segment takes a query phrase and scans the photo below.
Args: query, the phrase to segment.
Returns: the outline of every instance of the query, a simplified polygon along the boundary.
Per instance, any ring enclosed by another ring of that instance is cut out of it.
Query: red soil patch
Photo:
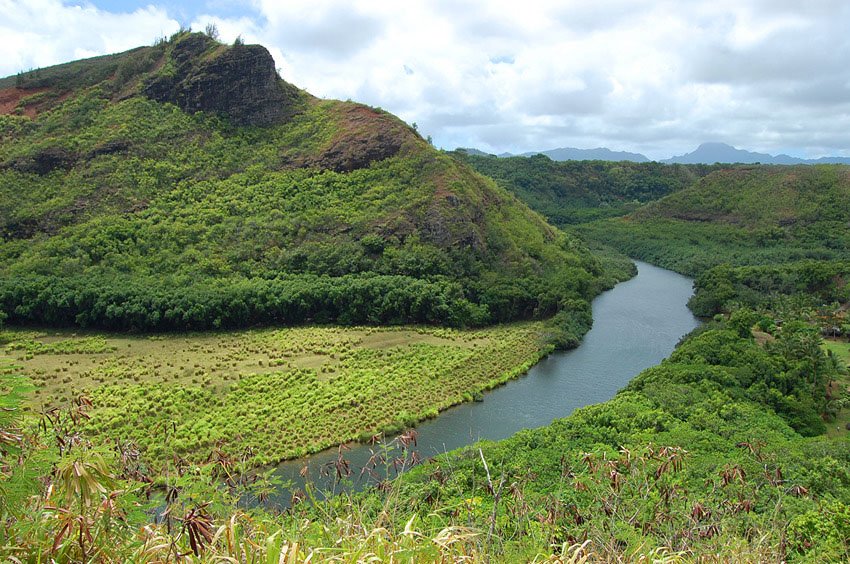
[[[46,91],[48,87],[32,89],[20,89],[15,87],[0,90],[0,114],[12,114],[18,105],[21,99],[34,94]],[[34,117],[37,113],[36,107],[25,107],[24,114],[30,117]]]
[[[405,124],[392,117],[367,107],[343,102],[335,111],[335,134],[328,144],[315,155],[308,155],[293,159],[289,164],[296,167],[315,167],[343,172],[347,172],[367,167],[373,163],[399,154],[415,137]]]
[[[0,115],[16,113],[21,100],[29,96],[50,90],[49,87],[22,89],[15,87],[0,90]],[[33,118],[39,114],[63,102],[68,99],[73,95],[73,91],[68,91],[57,97],[50,97],[47,99],[28,104],[22,108],[23,115]]]

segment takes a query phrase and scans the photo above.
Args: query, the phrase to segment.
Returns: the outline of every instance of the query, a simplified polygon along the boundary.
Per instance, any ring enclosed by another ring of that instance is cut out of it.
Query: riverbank
[[[548,355],[524,375],[486,393],[481,402],[457,405],[416,427],[416,450],[418,458],[424,459],[483,440],[502,440],[522,430],[544,426],[586,405],[603,402],[611,398],[642,370],[657,365],[670,354],[681,337],[700,325],[686,305],[692,291],[692,281],[684,276],[639,261],[637,276],[598,296],[593,303],[594,325],[577,348]],[[326,472],[338,458],[337,449],[331,449],[302,459],[287,461],[279,466],[276,475],[292,486],[273,495],[270,502],[287,505],[290,489],[301,489],[308,479],[317,490],[339,490],[335,474]],[[352,487],[357,489],[383,479],[383,472],[359,474],[379,448],[371,445],[348,445],[352,448],[344,452],[344,457],[355,471],[356,480]],[[398,447],[389,436],[386,441],[393,447],[390,457],[398,454]]]

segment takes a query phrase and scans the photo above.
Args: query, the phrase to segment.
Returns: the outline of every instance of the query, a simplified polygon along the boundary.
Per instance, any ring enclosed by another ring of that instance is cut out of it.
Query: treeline
[[[732,267],[728,265],[721,265],[710,269],[698,276],[694,284],[695,292],[688,305],[698,315],[707,317],[743,306],[776,310],[783,301],[793,298],[812,307],[833,303],[847,303],[850,299],[850,261],[803,261],[784,265],[770,266]]]
[[[423,323],[462,327],[514,320],[549,317],[560,311],[564,311],[564,327],[571,336],[560,339],[572,343],[590,327],[587,298],[537,279],[503,279],[476,291],[448,278],[422,279],[405,276],[363,274],[338,277],[311,275],[299,275],[271,279],[245,278],[191,282],[185,279],[164,283],[159,280],[127,276],[109,278],[36,276],[0,280],[0,310],[7,312],[11,323],[93,327],[116,330],[159,331],[242,327],[263,324],[337,323],[346,324],[392,324]],[[571,311],[579,311],[582,330],[572,323]]]

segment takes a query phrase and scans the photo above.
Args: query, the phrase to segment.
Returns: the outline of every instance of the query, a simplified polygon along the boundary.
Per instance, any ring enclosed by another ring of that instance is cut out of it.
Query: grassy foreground
[[[97,419],[98,410],[83,403],[47,420],[19,412],[27,383],[13,372],[0,375],[0,438],[0,553],[24,562],[67,561],[102,562],[593,562],[847,562],[850,544],[850,441],[823,436],[822,415],[829,413],[828,387],[846,374],[846,367],[825,352],[817,328],[798,316],[753,336],[751,329],[757,318],[750,309],[719,317],[690,335],[664,363],[643,372],[609,402],[584,408],[544,428],[524,431],[505,441],[485,442],[433,458],[373,491],[341,495],[322,502],[309,481],[283,514],[265,504],[273,483],[262,473],[255,482],[232,465],[240,453],[224,445],[199,464],[170,461],[164,467],[166,512],[155,523],[150,516],[164,504],[162,498],[150,499],[152,474],[145,474],[146,455],[121,441],[120,433],[89,439],[84,413]],[[341,479],[356,479],[358,468],[349,468],[341,450],[336,469]],[[258,505],[240,510],[235,504],[249,495]],[[404,450],[405,464],[415,464],[410,450]]]
[[[216,445],[227,445],[228,450],[249,452],[243,459],[250,465],[263,465],[317,451],[349,440],[366,439],[377,432],[400,430],[457,403],[472,400],[474,396],[528,370],[543,355],[552,350],[545,342],[543,323],[524,323],[471,331],[418,327],[386,328],[313,327],[196,334],[141,336],[62,332],[4,331],[5,351],[37,387],[30,395],[29,408],[38,412],[72,403],[82,393],[96,405],[86,426],[90,435],[134,442],[151,463],[158,466],[176,455],[196,463]]]

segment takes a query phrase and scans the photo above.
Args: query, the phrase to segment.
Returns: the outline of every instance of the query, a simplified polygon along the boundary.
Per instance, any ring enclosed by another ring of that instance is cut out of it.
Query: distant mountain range
[[[582,149],[574,148],[558,148],[549,150],[541,151],[538,154],[543,154],[556,161],[581,160],[629,161],[638,162],[648,162],[650,159],[641,154],[621,151],[613,151],[607,148]],[[527,152],[518,156],[531,156],[537,154],[536,152]]]
[[[783,154],[776,156],[764,153],[753,152],[736,148],[724,143],[702,143],[697,149],[689,153],[661,161],[667,163],[692,164],[712,164],[717,162],[726,163],[742,163],[749,164],[754,163],[787,165],[800,164],[818,164],[831,163],[850,164],[850,157],[824,157],[817,159],[804,159]]]
[[[739,149],[725,143],[712,142],[701,144],[692,152],[659,161],[663,163],[676,164],[697,164],[736,163],[751,164],[755,163],[784,165],[803,164],[823,164],[827,163],[850,164],[850,157],[824,157],[817,159],[804,159],[783,154],[773,155]],[[570,148],[558,148],[520,154],[502,153],[495,156],[502,157],[544,155],[556,161],[587,160],[649,162],[649,158],[641,154],[622,151],[615,151],[605,148],[586,149]],[[485,156],[489,154],[473,148],[458,148],[468,154]]]
[[[615,151],[605,148],[586,149],[570,148],[558,148],[534,152],[527,152],[520,154],[514,154],[506,152],[497,155],[493,155],[473,148],[460,148],[456,149],[471,155],[484,156],[496,156],[502,158],[520,156],[527,157],[539,154],[544,155],[555,161],[588,160],[617,161],[647,162],[651,160],[643,154],[620,151]]]

